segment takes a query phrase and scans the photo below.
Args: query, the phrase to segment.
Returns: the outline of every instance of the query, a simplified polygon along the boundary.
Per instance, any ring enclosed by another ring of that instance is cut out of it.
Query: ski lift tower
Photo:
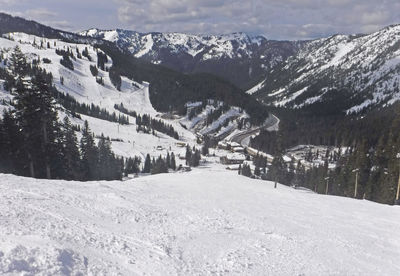
[[[351,171],[356,173],[355,182],[354,197],[355,198],[357,198],[357,194],[358,182],[359,169],[358,168]]]
[[[395,205],[400,205],[400,197],[399,199],[400,195],[400,161],[399,162],[399,174],[398,183],[396,196],[395,200],[394,204],[395,202]],[[396,157],[400,160],[400,155],[400,153],[397,153]]]
[[[324,178],[326,181],[326,195],[328,195],[329,185],[329,181],[330,177],[326,177]]]

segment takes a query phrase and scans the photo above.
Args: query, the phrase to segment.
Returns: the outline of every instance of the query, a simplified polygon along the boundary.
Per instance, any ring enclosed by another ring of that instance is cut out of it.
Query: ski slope
[[[111,115],[114,111],[117,115],[123,115],[113,107],[122,103],[130,111],[135,111],[139,114],[148,114],[155,118],[159,119],[160,114],[154,109],[150,101],[149,92],[149,82],[138,83],[122,76],[121,91],[116,90],[110,79],[108,72],[100,70],[98,76],[103,78],[104,85],[97,84],[95,77],[91,74],[90,67],[97,65],[97,50],[90,45],[84,44],[69,43],[55,39],[43,38],[22,33],[11,33],[0,39],[0,54],[7,59],[11,54],[14,47],[19,46],[29,61],[46,58],[52,63],[41,62],[39,66],[52,73],[53,77],[53,83],[58,90],[75,98],[79,103],[94,104],[106,109]],[[77,125],[83,126],[84,120],[88,121],[90,128],[97,137],[101,135],[122,141],[112,141],[112,149],[117,155],[127,157],[140,156],[143,160],[147,153],[154,157],[161,155],[166,156],[168,151],[180,152],[181,148],[176,146],[177,140],[156,131],[156,136],[136,132],[136,118],[129,116],[130,125],[124,125],[83,115],[81,119],[74,118],[60,110],[59,115],[61,121],[66,116],[70,116],[71,121]],[[73,60],[74,70],[69,70],[60,64],[61,56],[57,55],[55,50],[60,49],[64,50],[71,49],[76,57],[76,48],[81,54],[86,47],[92,60],[83,57]],[[195,135],[181,126],[178,121],[170,120],[163,120],[168,124],[172,124],[182,140],[190,144],[194,144]],[[2,100],[8,101],[13,98],[11,94],[3,89],[2,81],[0,78],[0,117],[3,110],[11,107],[2,105]],[[105,67],[112,67],[112,60],[109,56]],[[1,61],[0,66],[5,66]],[[62,76],[64,80],[62,84],[61,80]]]
[[[400,228],[400,207],[346,198],[320,195],[279,185],[275,190],[271,182],[249,179],[227,171],[218,165],[212,165],[208,168],[196,169],[189,173],[174,173],[145,177],[122,182],[76,182],[39,180],[0,174],[0,262],[0,275],[7,275],[347,275],[397,275],[400,268],[400,238],[397,233]]]

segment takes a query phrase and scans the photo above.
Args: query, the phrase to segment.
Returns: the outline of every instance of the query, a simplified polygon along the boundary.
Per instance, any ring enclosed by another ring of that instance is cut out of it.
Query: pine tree
[[[167,168],[171,168],[171,160],[169,152],[167,152],[166,162],[167,166]]]
[[[104,137],[102,134],[98,143],[98,167],[99,171],[98,178],[104,180],[110,180],[114,179],[114,174],[118,167],[116,159],[111,149],[111,144],[109,140]]]
[[[57,151],[55,139],[59,130],[57,120],[57,112],[55,108],[55,102],[47,82],[44,78],[42,73],[38,71],[32,78],[26,77],[19,75],[17,85],[17,93],[15,97],[15,116],[18,124],[24,136],[23,147],[28,157],[30,176],[32,177],[45,175],[46,178],[51,178],[51,163],[54,159]],[[25,72],[17,67],[13,68],[18,72]],[[22,64],[23,67],[25,62],[21,61],[14,64]],[[42,173],[43,169],[46,172]]]
[[[275,156],[272,162],[267,174],[267,178],[272,181],[276,181],[280,183],[285,184],[285,175],[287,171],[286,170],[286,165],[283,159],[282,154],[279,154]]]
[[[63,157],[64,173],[64,177],[68,180],[76,180],[81,178],[81,162],[78,144],[78,140],[74,130],[70,121],[66,116],[63,122]]]
[[[3,114],[3,118],[0,122],[0,172],[5,173],[13,173],[25,175],[25,174],[22,168],[24,167],[24,160],[26,160],[26,156],[23,154],[24,152],[20,150],[23,143],[22,138],[23,138],[20,132],[16,121],[12,113],[8,110],[4,110]]]
[[[58,116],[55,105],[55,101],[53,98],[50,88],[47,83],[42,74],[38,74],[33,77],[32,82],[36,97],[38,102],[36,111],[40,119],[39,123],[41,135],[41,144],[42,156],[45,163],[46,174],[46,178],[51,179],[51,168],[50,164],[57,159],[58,145],[56,141],[57,136],[60,131],[58,121]]]
[[[185,158],[186,161],[186,165],[190,166],[190,164],[192,157],[192,151],[189,145],[187,145],[186,149]]]
[[[30,69],[25,56],[22,52],[18,45],[16,46],[8,61],[8,69],[12,76],[14,76],[15,82],[18,83],[22,82],[23,80],[27,75]]]
[[[171,155],[170,166],[171,169],[175,171],[176,169],[176,164],[175,155],[172,151]]]
[[[166,160],[159,156],[152,166],[151,170],[151,174],[157,174],[164,173],[168,173],[168,169],[167,165]]]
[[[241,169],[241,173],[243,176],[250,177],[252,176],[250,165],[249,165],[245,163],[244,163]]]
[[[128,158],[125,165],[125,169],[124,172],[125,176],[129,176],[127,175],[133,173],[136,174],[140,172],[140,171],[139,167],[141,162],[139,158],[135,156],[134,158]]]
[[[145,160],[144,167],[142,172],[145,173],[150,173],[151,169],[151,158],[149,154],[147,154]]]
[[[199,150],[196,149],[195,148],[194,153],[192,153],[190,158],[189,165],[193,167],[195,167],[199,166],[201,158],[201,155]]]
[[[83,180],[98,180],[98,149],[95,144],[93,137],[88,125],[88,121],[85,121],[84,126],[82,130],[82,136],[80,144],[81,156],[82,162]]]

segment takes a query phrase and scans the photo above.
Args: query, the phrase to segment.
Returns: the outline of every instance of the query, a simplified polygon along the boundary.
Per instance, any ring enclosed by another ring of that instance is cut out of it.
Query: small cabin
[[[232,153],[234,154],[229,154],[220,158],[220,162],[225,165],[228,165],[241,164],[246,160],[246,156],[244,154],[236,153]]]
[[[176,146],[181,147],[185,147],[188,145],[184,142],[176,142]]]
[[[229,148],[228,144],[222,141],[218,142],[218,147],[219,149],[228,150]]]
[[[178,158],[181,160],[186,160],[186,156],[183,152],[182,154],[178,154]]]
[[[237,147],[232,147],[231,150],[233,152],[244,153],[244,148],[240,146],[235,146]]]

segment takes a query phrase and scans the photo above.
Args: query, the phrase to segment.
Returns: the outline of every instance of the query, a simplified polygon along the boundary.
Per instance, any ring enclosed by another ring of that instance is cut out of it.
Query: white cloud
[[[400,23],[400,0],[394,0],[239,0],[83,0],[0,0],[0,8],[4,10],[13,10],[13,14],[51,24],[57,24],[57,28],[65,28],[79,30],[92,27],[107,28],[126,28],[143,32],[159,31],[164,32],[179,32],[217,34],[243,31],[256,34],[264,34],[267,38],[280,39],[305,39],[323,37],[337,33],[352,33],[371,32],[390,24]],[[69,26],[68,22],[72,22],[73,28]]]
[[[49,10],[45,8],[39,8],[37,9],[33,9],[27,10],[24,14],[29,17],[32,18],[37,19],[52,18],[57,16],[58,15],[56,12]]]
[[[149,0],[145,1],[131,0],[114,0],[118,7],[118,17],[121,22],[132,29],[145,32],[150,31],[175,31],[197,33],[224,33],[238,31],[243,31],[255,33],[260,33],[272,38],[303,39],[325,36],[335,33],[355,33],[369,31],[374,31],[389,24],[400,23],[400,18],[397,12],[400,8],[399,0],[387,0],[379,1],[365,0],[361,1],[353,0],[247,0]]]

